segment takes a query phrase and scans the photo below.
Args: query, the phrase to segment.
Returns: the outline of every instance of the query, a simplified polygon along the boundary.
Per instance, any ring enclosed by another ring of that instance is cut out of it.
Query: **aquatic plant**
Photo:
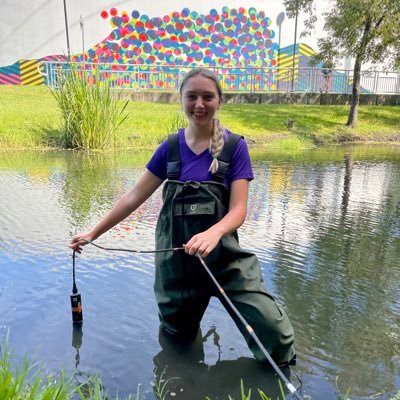
[[[0,345],[0,400],[70,400],[74,399],[87,400],[110,400],[107,392],[98,376],[87,377],[84,382],[77,385],[71,376],[68,379],[62,369],[56,377],[51,374],[44,374],[41,366],[29,362],[25,355],[22,365],[12,368],[13,362],[13,351],[10,351],[8,345],[8,334],[7,334],[3,345]],[[138,386],[138,393],[129,395],[125,400],[138,400],[142,399]],[[117,396],[113,399],[123,400]]]
[[[77,66],[73,64],[68,64],[68,68],[64,68],[59,71],[57,86],[50,89],[60,109],[63,122],[61,142],[64,148],[81,149],[104,149],[116,146],[118,129],[128,116],[125,111],[129,100],[121,101],[122,91],[113,91],[109,81],[101,78],[100,72],[96,69],[87,76],[85,66]]]
[[[156,400],[165,400],[170,391],[167,386],[174,380],[180,378],[174,377],[166,379],[165,377],[166,373],[167,366],[159,376],[155,379],[153,383],[154,387],[153,389]],[[156,374],[157,376],[157,372],[156,370]],[[172,392],[171,395],[173,395]]]
[[[247,391],[245,390],[244,385],[243,379],[241,379],[240,384],[240,400],[251,400],[253,399],[251,395],[252,393],[251,388]],[[262,391],[263,390],[258,389],[258,393],[259,397],[257,397],[261,400],[274,400],[269,397]],[[286,396],[285,396],[281,382],[280,380],[279,383],[282,396],[282,399],[278,398],[279,399],[273,399],[276,400],[286,400]],[[227,400],[235,400],[234,398],[229,395]],[[212,400],[211,398],[207,396],[205,400]]]
[[[78,382],[73,378],[76,376],[67,377],[62,369],[56,376],[49,374],[45,374],[42,367],[38,364],[32,364],[25,355],[22,365],[13,368],[13,351],[10,351],[8,345],[8,333],[4,342],[0,347],[0,400],[106,400],[111,398],[98,375],[90,376],[86,376],[83,382]],[[169,388],[172,381],[179,378],[177,377],[165,379],[165,375],[166,369],[155,379],[153,386],[153,391],[156,400],[163,400],[175,394]],[[283,396],[276,399],[272,399],[258,388],[258,397],[253,397],[251,389],[246,390],[242,379],[241,384],[240,400],[286,400],[286,397],[281,384],[281,395]],[[143,396],[140,391],[140,385],[138,385],[136,394],[130,394],[126,397],[122,398],[117,395],[111,397],[115,400],[142,400]],[[390,398],[390,400],[400,400],[400,391],[395,396]],[[343,400],[352,400],[347,393]],[[208,395],[204,400],[213,400]],[[227,400],[236,400],[229,395]],[[304,396],[305,399],[311,400],[310,396]]]
[[[42,369],[35,364],[31,365],[25,356],[21,366],[17,366],[13,372],[11,366],[13,353],[8,350],[8,334],[5,341],[0,351],[0,398],[3,400],[17,400],[21,399],[32,400],[60,400],[69,399],[72,395],[74,391],[71,380],[67,380],[62,370],[56,378],[48,374],[43,382]]]

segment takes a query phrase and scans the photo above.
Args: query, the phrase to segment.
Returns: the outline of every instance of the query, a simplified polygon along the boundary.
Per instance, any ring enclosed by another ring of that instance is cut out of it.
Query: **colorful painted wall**
[[[111,26],[111,32],[108,37],[84,54],[73,58],[77,61],[104,62],[126,64],[144,64],[151,65],[157,63],[188,66],[200,64],[212,67],[244,67],[248,66],[263,67],[271,67],[277,64],[278,45],[275,40],[275,33],[272,27],[272,20],[262,11],[258,11],[254,8],[246,9],[244,7],[236,8],[223,7],[221,13],[212,8],[208,14],[202,14],[188,8],[173,12],[168,15],[152,17],[142,14],[135,10],[130,13],[113,8],[101,12],[102,18],[108,19]]]
[[[231,8],[224,6],[221,10],[211,9],[204,14],[186,7],[180,10],[175,10],[167,14],[156,16],[150,16],[135,10],[129,12],[115,7],[99,10],[97,18],[101,21],[107,21],[110,27],[109,33],[103,40],[84,52],[73,55],[72,60],[79,62],[84,61],[90,63],[111,63],[114,70],[135,65],[145,66],[158,65],[183,66],[205,65],[211,67],[234,68],[254,67],[259,68],[278,67],[278,52],[279,48],[273,23],[263,10],[258,10],[254,7],[247,8],[243,7]],[[65,60],[65,54],[52,54],[38,59],[20,60],[11,65],[0,67],[0,84],[35,85],[46,83],[46,78],[38,72],[39,61],[58,61]],[[280,55],[281,64],[292,66],[293,46],[281,50]],[[307,66],[308,56],[314,52],[310,47],[304,52],[297,52],[296,66]]]

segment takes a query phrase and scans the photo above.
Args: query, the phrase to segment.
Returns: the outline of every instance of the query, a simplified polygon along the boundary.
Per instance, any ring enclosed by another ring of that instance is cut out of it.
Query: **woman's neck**
[[[190,126],[185,129],[184,133],[187,146],[196,154],[200,154],[209,147],[209,144],[212,133],[212,128],[204,129],[198,129]]]
[[[194,142],[208,140],[212,137],[213,124],[209,126],[203,128],[199,128],[195,126],[189,125],[189,127],[185,129],[185,137],[187,141],[192,141]]]

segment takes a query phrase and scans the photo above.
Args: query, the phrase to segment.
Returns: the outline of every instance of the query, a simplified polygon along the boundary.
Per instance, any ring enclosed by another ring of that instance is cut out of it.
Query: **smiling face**
[[[213,119],[217,110],[221,106],[222,99],[217,86],[213,80],[199,73],[187,79],[181,90],[181,100],[184,111],[192,127],[198,129],[212,129],[213,125]]]

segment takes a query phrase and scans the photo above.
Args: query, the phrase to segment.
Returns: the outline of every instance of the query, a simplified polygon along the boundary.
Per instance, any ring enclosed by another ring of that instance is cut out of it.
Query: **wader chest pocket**
[[[174,204],[174,216],[182,216],[182,210],[185,216],[198,215],[214,215],[216,208],[215,199],[211,198],[207,199],[192,199],[189,198],[185,199],[182,208],[182,199],[175,199]]]

